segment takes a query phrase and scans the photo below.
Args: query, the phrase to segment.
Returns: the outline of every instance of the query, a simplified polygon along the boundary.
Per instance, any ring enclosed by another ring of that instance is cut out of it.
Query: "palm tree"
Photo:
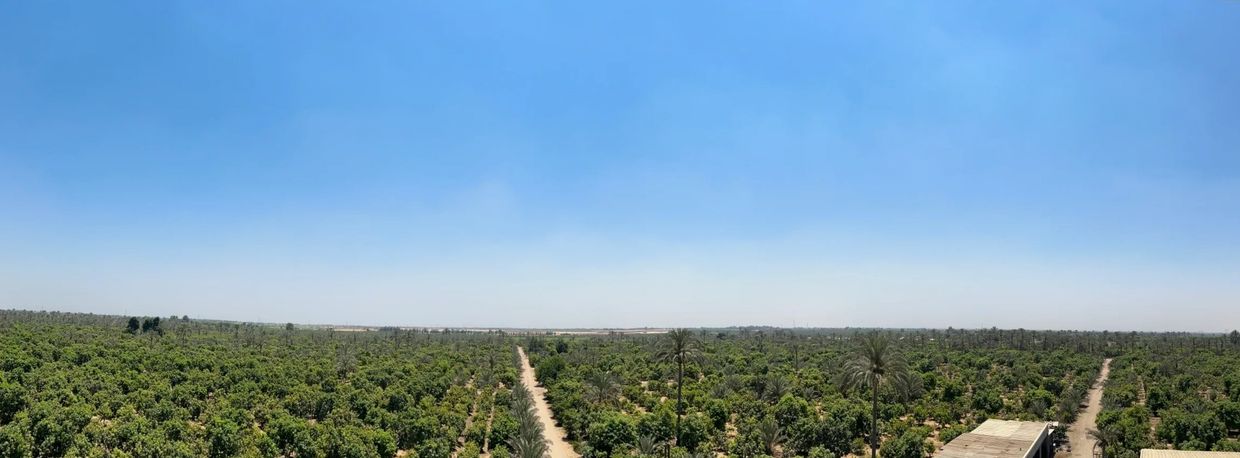
[[[839,381],[842,390],[857,389],[870,389],[872,404],[872,429],[870,441],[871,457],[876,457],[879,442],[878,413],[878,394],[881,386],[888,386],[902,396],[908,394],[912,376],[907,364],[894,350],[889,336],[876,332],[861,336],[857,357],[845,363]]]
[[[773,404],[778,403],[781,398],[788,392],[789,384],[787,379],[778,375],[772,374],[767,377],[762,393],[764,398],[769,402]]]
[[[638,438],[637,445],[637,450],[640,456],[653,456],[657,454],[659,444],[655,437],[647,435],[643,435]]]
[[[1087,432],[1089,438],[1095,441],[1100,453],[1101,458],[1107,458],[1112,455],[1109,453],[1117,448],[1119,441],[1119,435],[1113,431],[1104,429],[1089,429]]]
[[[685,364],[691,360],[697,360],[700,356],[700,343],[690,330],[681,328],[666,333],[665,345],[658,354],[658,359],[677,365],[677,376],[676,380],[677,388],[675,436],[676,444],[680,444],[681,418],[684,413],[682,402],[682,381],[684,373]]]
[[[520,458],[545,458],[547,455],[547,444],[540,431],[527,425],[528,420],[522,418],[519,422],[519,428],[517,434],[508,440],[508,444],[512,451],[513,456]]]
[[[518,421],[518,428],[509,439],[508,444],[516,458],[545,458],[549,451],[547,442],[543,434],[543,428],[536,415],[532,395],[526,386],[518,380],[513,390],[511,405],[513,416]]]
[[[781,429],[773,418],[768,418],[758,425],[758,432],[766,449],[766,453],[771,456],[778,458],[776,454],[778,447],[784,442],[784,437]]]
[[[594,401],[599,404],[607,404],[618,390],[619,384],[619,380],[617,376],[610,371],[596,371],[588,376],[586,381],[590,391],[594,396]]]

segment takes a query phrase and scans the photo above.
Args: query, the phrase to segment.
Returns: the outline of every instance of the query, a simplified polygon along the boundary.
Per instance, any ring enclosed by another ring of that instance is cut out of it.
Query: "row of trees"
[[[516,458],[543,458],[548,455],[548,445],[544,437],[544,431],[542,425],[538,419],[531,392],[519,379],[513,390],[513,396],[511,400],[511,415],[516,421],[516,427],[508,441],[508,445]]]

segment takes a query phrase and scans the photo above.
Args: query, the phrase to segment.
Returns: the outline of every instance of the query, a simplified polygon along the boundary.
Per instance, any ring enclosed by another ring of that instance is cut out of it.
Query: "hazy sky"
[[[318,2],[288,1],[6,2],[0,15],[0,308],[192,316],[240,320],[454,326],[600,326],[733,325],[998,327],[1220,331],[1240,324],[1240,1],[1121,1],[1110,2],[980,1],[890,2]]]

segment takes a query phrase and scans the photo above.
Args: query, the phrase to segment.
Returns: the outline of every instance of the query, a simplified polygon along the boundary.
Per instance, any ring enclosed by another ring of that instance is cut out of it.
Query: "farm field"
[[[517,379],[509,344],[502,339],[489,335],[416,332],[346,332],[286,330],[283,326],[258,326],[162,319],[158,328],[128,333],[125,317],[3,312],[0,321],[0,457],[112,456],[155,457],[292,456],[357,457],[418,456],[478,455],[481,445],[503,443],[515,426],[506,411],[508,390]]]
[[[467,457],[743,456],[810,457],[868,456],[876,425],[879,456],[901,458],[923,457],[989,418],[1062,422],[1056,438],[1062,443],[1106,357],[1112,359],[1094,437],[1111,457],[1135,457],[1139,448],[1168,447],[1191,450],[1240,450],[1240,341],[1237,336],[1004,330],[824,330],[760,328],[677,330],[661,334],[574,334],[408,330],[381,328],[366,332],[202,321],[173,317],[161,319],[12,311],[0,313],[0,457],[100,456]],[[857,361],[867,354],[886,370],[876,392]]]
[[[884,456],[922,456],[988,418],[1070,421],[1101,366],[1104,343],[1101,335],[1012,331],[910,331],[891,334],[891,353],[900,353],[909,373],[906,386],[880,385],[877,405],[866,388],[842,389],[837,380],[850,359],[855,359],[856,331],[811,332],[768,329],[735,333],[691,332],[682,386],[678,386],[678,364],[667,355],[669,340],[666,336],[531,339],[528,345],[557,416],[584,455],[600,456],[677,437],[685,453],[733,455],[836,456],[869,454],[866,438],[872,427],[872,413],[878,412]],[[679,389],[684,413],[677,436],[676,401]]]
[[[1106,447],[1120,451],[1114,456],[1134,456],[1131,451],[1149,447],[1240,452],[1240,373],[1240,337],[1233,333],[1226,342],[1219,340],[1212,345],[1201,345],[1183,341],[1154,339],[1123,353],[1114,360],[1112,374],[1102,399],[1103,409],[1098,418],[1099,441]]]

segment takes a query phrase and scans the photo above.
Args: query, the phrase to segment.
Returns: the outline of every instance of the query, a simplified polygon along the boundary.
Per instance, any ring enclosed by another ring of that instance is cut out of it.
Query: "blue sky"
[[[927,326],[1218,331],[1240,323],[1240,4],[1222,1],[1010,2],[667,2],[463,4],[456,2],[120,2],[70,4],[11,1],[0,22],[0,307],[303,322],[465,326],[659,326],[672,325]]]

